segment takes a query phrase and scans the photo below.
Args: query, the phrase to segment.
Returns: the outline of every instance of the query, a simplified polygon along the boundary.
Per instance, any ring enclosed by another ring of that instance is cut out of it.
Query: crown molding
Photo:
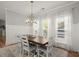
[[[40,15],[37,15],[41,17],[44,15],[51,14],[53,14],[59,11],[67,9],[71,9],[77,7],[79,4],[79,2],[77,1],[70,3],[65,5],[54,8],[46,10],[47,11],[40,13],[36,13]]]

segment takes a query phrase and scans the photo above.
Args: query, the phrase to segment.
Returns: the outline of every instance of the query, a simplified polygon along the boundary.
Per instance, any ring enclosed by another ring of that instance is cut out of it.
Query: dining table
[[[35,54],[33,54],[39,56],[38,49],[38,47],[42,47],[46,49],[47,49],[47,46],[46,46],[48,43],[48,39],[42,36],[29,35],[26,35],[27,39],[28,37],[28,42],[32,44],[33,44],[33,42],[36,47]]]
[[[42,36],[37,36],[29,35],[31,36],[26,36],[28,37],[28,41],[39,45],[44,45],[48,44],[48,42],[47,38],[46,38]]]

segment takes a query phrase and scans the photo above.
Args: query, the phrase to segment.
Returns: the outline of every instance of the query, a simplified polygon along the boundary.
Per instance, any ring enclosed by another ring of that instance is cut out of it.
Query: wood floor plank
[[[5,46],[5,41],[6,41],[5,37],[0,36],[0,48],[1,48]]]

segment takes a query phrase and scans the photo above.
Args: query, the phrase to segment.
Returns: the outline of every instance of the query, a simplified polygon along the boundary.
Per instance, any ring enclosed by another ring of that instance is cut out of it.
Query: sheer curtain
[[[66,11],[64,11],[64,15],[65,23],[65,32],[66,30],[65,35],[66,38],[65,38],[67,41],[67,49],[70,50],[72,45],[71,34],[72,29],[71,31],[72,25],[72,9]]]
[[[60,44],[56,45],[59,46],[66,49],[71,49],[72,42],[71,41],[71,26],[72,14],[72,10],[70,9],[66,9],[68,10],[64,10],[62,11],[57,13],[56,18],[56,40],[55,41]],[[59,30],[58,27],[60,27],[60,30],[64,32],[62,32],[59,33],[58,30]],[[63,20],[63,24],[57,24],[60,22],[61,23]],[[61,36],[58,36],[58,34],[59,34]],[[63,26],[63,27],[62,28],[62,26]],[[62,45],[63,46],[61,46],[61,45]]]

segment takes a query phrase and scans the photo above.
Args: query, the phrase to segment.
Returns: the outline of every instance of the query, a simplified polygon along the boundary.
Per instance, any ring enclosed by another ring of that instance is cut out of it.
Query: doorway
[[[5,27],[5,21],[1,20],[0,21],[0,48],[4,47],[6,42],[6,35],[5,30],[6,32]]]

